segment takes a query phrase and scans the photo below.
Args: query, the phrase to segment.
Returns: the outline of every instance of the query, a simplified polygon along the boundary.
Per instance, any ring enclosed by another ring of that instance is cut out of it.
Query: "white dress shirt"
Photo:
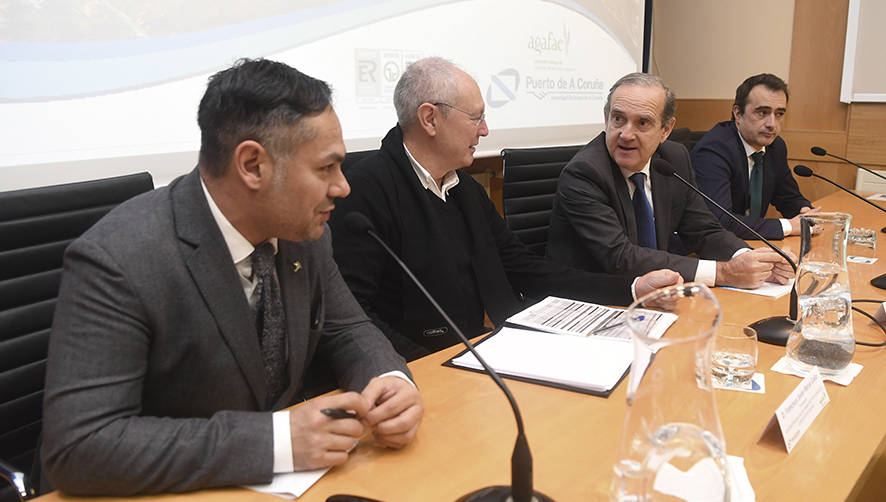
[[[416,175],[423,186],[445,202],[448,195],[449,190],[454,187],[459,183],[459,179],[455,171],[449,171],[443,176],[441,186],[438,187],[436,182],[427,170],[423,168],[420,164],[412,155],[404,142],[404,149]]]
[[[700,282],[708,286],[713,287],[716,281],[716,261],[712,260],[699,259],[698,265],[693,280],[696,282]],[[646,195],[654,214],[654,210],[650,172],[651,158],[644,166],[641,171],[646,175],[645,180],[644,187]],[[628,189],[629,196],[633,198],[635,187],[634,183],[630,180],[630,176],[636,172],[619,167]],[[741,248],[734,253],[733,257],[749,250],[748,248]],[[634,287],[632,284],[632,294]]]
[[[754,163],[751,157],[757,151],[745,141],[740,132],[739,131],[739,136],[745,150],[748,173],[748,178],[749,182]],[[789,219],[779,218],[782,227],[783,233],[786,236],[790,235],[792,231],[792,226]],[[747,208],[745,215],[750,215],[750,207]],[[766,147],[765,146],[758,150],[764,152],[765,156]],[[765,214],[760,216],[765,218]]]

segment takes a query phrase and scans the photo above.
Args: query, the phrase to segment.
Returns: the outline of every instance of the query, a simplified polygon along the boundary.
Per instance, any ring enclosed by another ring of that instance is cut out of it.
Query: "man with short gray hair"
[[[485,314],[498,326],[523,307],[523,296],[538,299],[551,294],[606,304],[628,305],[632,299],[632,277],[589,273],[572,269],[534,255],[508,230],[483,188],[470,175],[457,171],[471,165],[477,143],[488,134],[482,96],[477,84],[468,74],[440,57],[417,61],[407,68],[397,85],[394,100],[399,122],[382,141],[381,150],[345,172],[352,189],[350,196],[338,202],[330,224],[333,231],[334,254],[344,278],[360,304],[403,356],[411,360],[459,342],[450,328],[389,256],[369,236],[356,234],[341,223],[348,212],[361,212],[371,221],[380,237],[403,259],[467,336],[475,336],[487,331],[483,323]],[[639,278],[633,284],[637,296],[680,279],[673,271],[654,271]]]
[[[674,94],[659,77],[641,73],[631,73],[618,80],[611,88],[604,109],[604,131],[577,153],[561,174],[553,209],[547,255],[559,262],[591,271],[638,275],[661,267],[679,271],[684,280],[749,288],[759,287],[766,281],[787,282],[793,275],[791,268],[778,254],[766,248],[751,251],[743,241],[722,227],[700,196],[676,179],[650,169],[653,160],[661,159],[670,163],[679,175],[695,183],[688,153],[682,145],[666,140],[675,123]],[[687,248],[699,257],[682,256],[668,251],[670,238],[675,231]]]

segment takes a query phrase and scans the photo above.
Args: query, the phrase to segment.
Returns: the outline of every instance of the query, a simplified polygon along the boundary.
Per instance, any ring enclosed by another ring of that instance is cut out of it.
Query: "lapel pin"
[[[294,262],[293,263],[293,272],[298,272],[302,269],[302,265],[300,261],[296,261]]]

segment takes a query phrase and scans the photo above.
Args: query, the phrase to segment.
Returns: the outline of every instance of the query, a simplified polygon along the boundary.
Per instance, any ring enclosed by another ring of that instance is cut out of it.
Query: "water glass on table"
[[[757,346],[757,335],[755,330],[745,325],[722,323],[715,332],[712,345],[712,379],[720,386],[727,387],[750,388],[752,378],[756,369],[758,355]]]
[[[877,233],[874,229],[860,228],[850,228],[847,240],[847,249],[846,254],[851,256],[871,258],[876,256]]]

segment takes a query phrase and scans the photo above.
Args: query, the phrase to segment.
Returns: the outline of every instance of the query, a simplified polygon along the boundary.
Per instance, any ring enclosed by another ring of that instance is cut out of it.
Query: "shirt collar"
[[[740,139],[744,148],[747,157],[749,157],[753,154],[757,152],[757,150],[755,149],[745,141],[740,132],[741,131],[737,131]],[[759,151],[763,151],[765,156],[766,147],[764,145]]]
[[[221,232],[232,258],[234,264],[244,261],[251,255],[255,248],[229,221],[220,210],[214,201],[201,177],[201,185],[213,218]],[[278,243],[278,238],[272,238],[267,241],[273,244],[275,255],[277,251]]]
[[[442,183],[442,187],[438,187],[435,181],[428,171],[421,166],[408,149],[404,142],[403,147],[417,177],[424,187],[432,192],[445,201],[449,191],[460,182],[457,174],[454,170],[448,172],[443,176]]]
[[[647,180],[649,180],[650,175],[650,171],[651,157],[640,171],[645,174]],[[630,176],[636,173],[636,171],[633,171],[619,167],[622,174],[626,181],[630,181]]]

